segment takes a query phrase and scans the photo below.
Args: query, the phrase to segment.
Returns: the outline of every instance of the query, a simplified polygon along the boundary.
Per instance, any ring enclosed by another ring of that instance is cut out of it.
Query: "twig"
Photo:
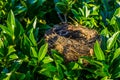
[[[67,14],[64,14],[65,23],[67,23]]]
[[[59,12],[57,12],[58,16],[62,23],[64,22],[64,21]]]

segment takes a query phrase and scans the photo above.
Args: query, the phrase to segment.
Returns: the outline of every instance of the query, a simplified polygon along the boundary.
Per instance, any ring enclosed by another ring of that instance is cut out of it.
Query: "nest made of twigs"
[[[64,55],[65,60],[68,61],[73,61],[77,60],[80,56],[92,56],[94,52],[93,53],[93,48],[95,41],[100,39],[98,34],[96,30],[85,28],[85,27],[80,25],[76,26],[71,24],[67,24],[63,23],[65,24],[60,24],[56,25],[51,29],[47,31],[45,35],[45,39],[48,43],[49,45],[49,49],[55,49],[63,55]]]

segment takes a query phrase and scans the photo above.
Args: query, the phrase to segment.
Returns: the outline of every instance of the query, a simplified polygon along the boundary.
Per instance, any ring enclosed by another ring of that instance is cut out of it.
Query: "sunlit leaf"
[[[53,60],[50,56],[46,56],[42,61],[44,64],[47,63],[53,62]]]
[[[11,31],[14,35],[15,26],[16,27],[14,14],[12,10],[11,10],[8,15],[7,22],[8,29],[11,30]]]
[[[85,14],[86,19],[90,14],[90,9],[89,11],[86,5],[84,8],[85,12],[84,11]]]
[[[109,36],[109,32],[107,28],[105,28],[101,31],[101,35],[103,35],[108,38]]]
[[[83,16],[85,16],[84,10],[81,8],[79,8],[79,13]]]
[[[2,76],[0,78],[2,80],[10,80],[10,78],[12,74],[13,73],[8,73],[7,72],[6,77]]]
[[[10,55],[9,56],[9,60],[13,60],[18,59],[18,56],[16,54],[12,54]]]
[[[1,39],[0,37],[0,48],[3,48],[4,44],[2,40]]]
[[[48,48],[48,43],[46,43],[42,46],[41,47],[39,50],[38,57],[38,62],[40,62],[45,56],[47,52]]]
[[[114,16],[120,17],[120,8],[117,8],[114,14]]]
[[[7,28],[7,27],[0,24],[0,28],[4,31],[2,32],[5,33],[12,37],[13,35],[11,31],[9,31],[11,30]]]
[[[36,57],[37,59],[37,53],[34,47],[31,47],[31,55],[32,57]]]
[[[116,58],[119,56],[120,56],[120,48],[118,48],[118,50],[117,48],[113,54],[114,55],[112,61],[111,62]]]
[[[110,37],[107,41],[107,49],[110,50],[114,45],[119,35],[120,31],[117,32],[112,35],[112,37]]]
[[[94,49],[95,55],[97,58],[97,60],[105,60],[105,56],[101,48],[100,47],[99,43],[98,42],[97,40],[94,45]]]
[[[26,33],[29,33],[31,29],[35,29],[36,28],[37,18],[38,17],[34,17],[31,22],[30,20],[29,22],[29,18],[28,21],[28,25],[25,27],[27,27],[26,31],[28,32]]]
[[[7,55],[9,55],[17,50],[14,49],[14,46],[10,46],[8,47],[8,51]]]

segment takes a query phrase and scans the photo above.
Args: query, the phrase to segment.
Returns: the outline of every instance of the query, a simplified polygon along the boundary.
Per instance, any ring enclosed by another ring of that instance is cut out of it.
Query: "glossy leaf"
[[[11,31],[14,35],[15,26],[16,27],[14,14],[12,10],[11,10],[8,15],[7,22],[8,29],[11,30]]]
[[[38,62],[40,62],[45,56],[47,52],[48,48],[48,43],[46,43],[42,46],[41,47],[39,50],[38,57]]]
[[[21,23],[17,20],[16,21],[16,25],[17,27],[15,29],[15,36],[18,37],[22,35],[23,35],[24,31],[25,32],[23,27]]]
[[[11,74],[13,73],[8,73],[5,75],[0,77],[1,80],[10,80]]]
[[[18,59],[18,57],[15,53],[10,55],[9,56],[9,62],[10,60],[14,60]]]
[[[10,46],[8,47],[8,51],[7,55],[9,55],[17,50],[14,49],[14,46]]]
[[[114,14],[114,16],[120,17],[120,8],[117,8]]]
[[[113,54],[113,58],[112,61],[118,57],[119,55],[120,57],[120,48],[118,48],[118,50],[117,48]]]
[[[86,5],[84,8],[85,12],[84,11],[85,14],[86,19],[90,14],[90,9],[89,11]]]
[[[26,30],[28,34],[31,30],[31,29],[35,29],[36,28],[37,18],[38,17],[35,17],[31,20],[33,21],[28,21],[28,25],[26,27],[28,28]]]
[[[120,33],[120,31],[117,32],[112,35],[112,37],[110,37],[107,41],[107,49],[110,50],[114,45]]]
[[[32,30],[31,28],[29,37],[31,41],[31,43],[34,45],[32,46],[37,46],[37,45],[33,32],[33,28]]]
[[[50,56],[46,56],[42,61],[44,64],[47,63],[53,62],[54,61]]]
[[[3,33],[5,33],[12,37],[13,35],[10,29],[9,30],[6,26],[0,25],[0,27],[3,31]]]
[[[4,46],[4,44],[1,38],[0,39],[0,48],[3,48]]]
[[[100,47],[99,43],[98,42],[97,40],[94,45],[94,49],[95,55],[98,61],[99,60],[105,60],[105,56],[101,48]]]
[[[37,56],[38,56],[36,51],[34,47],[31,47],[31,56],[37,58]]]

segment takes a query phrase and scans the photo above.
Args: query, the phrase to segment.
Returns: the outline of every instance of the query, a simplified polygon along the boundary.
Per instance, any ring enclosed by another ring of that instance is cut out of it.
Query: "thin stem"
[[[59,12],[57,12],[58,16],[61,21],[61,22],[65,22],[64,21]]]
[[[67,14],[64,14],[65,23],[67,23]]]

